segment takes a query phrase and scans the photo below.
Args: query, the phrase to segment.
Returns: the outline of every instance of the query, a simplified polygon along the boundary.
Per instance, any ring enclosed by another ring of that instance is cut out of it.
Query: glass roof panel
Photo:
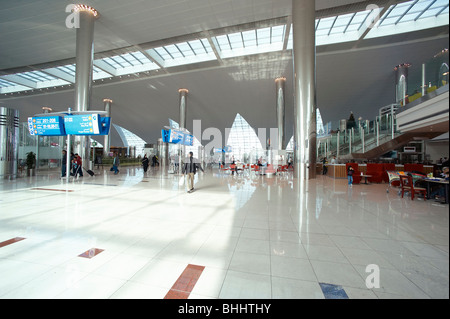
[[[0,88],[11,87],[18,85],[14,83],[6,80],[0,79]]]
[[[366,38],[371,38],[416,31],[441,26],[448,25],[448,12],[449,0],[412,0],[407,2],[391,6],[381,18],[373,29],[371,29]],[[393,24],[397,27],[392,28]]]
[[[173,44],[148,50],[147,51],[150,55],[154,54],[158,54],[163,61],[164,67],[171,67],[176,66],[207,61],[216,59],[215,55],[207,39],[197,39],[189,41]]]
[[[57,78],[47,74],[40,71],[28,71],[30,72],[25,72],[16,74],[16,75],[25,79],[28,80],[35,82],[42,82],[56,80]]]
[[[242,36],[244,45],[245,47],[256,46],[257,44],[256,37],[257,35],[256,30],[254,30],[250,31],[242,32]]]
[[[156,60],[163,67],[167,67],[209,61],[217,59],[208,39],[204,38],[175,43],[141,52],[137,51],[100,59],[110,67],[102,69],[94,66],[93,74],[94,80],[151,70],[160,69],[159,65],[152,61]],[[420,30],[428,28],[448,25],[449,5],[449,0],[410,0],[390,7],[365,37],[366,39]],[[212,38],[222,58],[236,57],[282,50],[287,26],[283,24],[217,36]],[[364,11],[320,19],[316,19],[316,46],[358,40],[366,29],[367,19],[373,15],[372,9]],[[0,77],[0,93],[25,90],[44,88],[69,84],[70,78],[65,76],[75,77],[76,66],[72,64],[52,68],[41,71],[33,71],[17,73],[12,77]],[[286,49],[292,49],[293,42],[291,29]]]

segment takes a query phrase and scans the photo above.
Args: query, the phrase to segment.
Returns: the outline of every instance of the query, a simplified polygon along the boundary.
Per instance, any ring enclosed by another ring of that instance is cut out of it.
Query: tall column
[[[293,21],[293,52],[295,100],[294,109],[294,169],[296,178],[307,179],[312,179],[316,177],[316,77],[315,71],[316,67],[315,36],[315,0],[293,0],[293,13],[292,17]]]
[[[405,104],[405,100],[407,93],[408,72],[408,68],[412,65],[408,63],[404,63],[395,67],[394,70],[396,74],[396,102],[401,104],[403,107]]]
[[[110,131],[107,136],[106,134],[104,137],[103,156],[106,157],[109,155],[110,149]],[[106,117],[111,117],[111,104],[114,102],[110,99],[103,99],[105,112],[106,112]]]
[[[180,118],[180,122],[179,124],[181,129],[185,129],[186,127],[186,118],[187,98],[187,94],[190,92],[186,89],[179,89],[179,104]]]
[[[179,125],[181,130],[185,129],[186,127],[187,103],[187,96],[189,92],[187,89],[179,89],[179,103],[180,121]],[[180,153],[179,160],[179,166],[181,169],[182,160],[187,156],[186,151],[186,147],[183,145],[179,145],[179,155]]]
[[[14,109],[0,106],[0,178],[11,179],[16,179],[18,171],[19,133],[19,111]],[[39,142],[38,137],[35,141]]]
[[[277,114],[278,137],[278,145],[277,150],[282,151],[285,145],[285,111],[285,86],[286,78],[280,77],[275,80],[277,93],[276,92],[277,100],[276,110]]]
[[[76,63],[75,86],[75,112],[86,111],[90,110],[91,91],[93,72],[94,40],[94,24],[95,20],[98,16],[98,12],[93,8],[86,5],[76,5],[73,10],[75,13],[79,14],[79,26],[76,30]],[[87,136],[75,136],[74,152],[79,154],[84,164],[88,168],[90,144],[90,138]]]

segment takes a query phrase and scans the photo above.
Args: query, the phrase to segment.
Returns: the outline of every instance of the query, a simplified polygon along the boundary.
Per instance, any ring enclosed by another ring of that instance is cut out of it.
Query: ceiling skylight
[[[203,62],[217,59],[207,39],[197,39],[191,41],[183,42],[155,48],[145,51],[160,64],[165,67],[171,67],[188,64]]]
[[[391,6],[370,31],[365,38],[371,38],[416,31],[431,28],[448,25],[449,13],[449,0],[413,0]]]
[[[293,33],[291,25],[277,25],[213,36],[209,38],[193,39],[188,41],[173,43],[145,50],[137,50],[118,55],[94,59],[93,80],[109,78],[184,65],[257,54],[281,51],[285,48],[290,51],[293,47]],[[411,0],[384,8],[368,8],[363,11],[316,19],[316,46],[381,37],[449,25],[449,0]],[[62,86],[75,83],[76,66],[73,64],[38,70],[0,76],[0,94],[10,93]],[[285,45],[285,33],[290,30],[288,40]]]
[[[286,30],[286,25],[279,25],[281,26],[276,26],[229,34],[227,34],[215,37],[216,42],[223,58],[228,58],[275,51],[279,51],[283,49],[284,38],[284,34]]]

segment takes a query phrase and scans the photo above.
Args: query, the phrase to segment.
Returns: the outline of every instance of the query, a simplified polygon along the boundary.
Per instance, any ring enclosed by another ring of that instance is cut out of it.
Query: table
[[[448,204],[449,202],[449,180],[433,178],[425,178],[421,180],[426,183],[427,195],[427,199],[430,199],[431,193],[431,183],[442,184],[444,185],[445,189],[444,198],[445,196],[445,202],[443,203]]]
[[[367,183],[367,178],[369,178],[373,176],[371,175],[363,175],[365,174],[359,176],[364,177],[365,177],[365,183],[363,184],[369,185],[368,181]]]

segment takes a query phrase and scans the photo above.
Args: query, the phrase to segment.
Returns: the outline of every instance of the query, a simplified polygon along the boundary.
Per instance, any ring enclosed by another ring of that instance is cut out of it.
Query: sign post
[[[70,178],[70,159],[71,139],[71,135],[69,134],[67,134],[67,140],[66,161],[66,178],[68,182]],[[68,114],[70,115],[72,110],[71,108],[68,108]]]

